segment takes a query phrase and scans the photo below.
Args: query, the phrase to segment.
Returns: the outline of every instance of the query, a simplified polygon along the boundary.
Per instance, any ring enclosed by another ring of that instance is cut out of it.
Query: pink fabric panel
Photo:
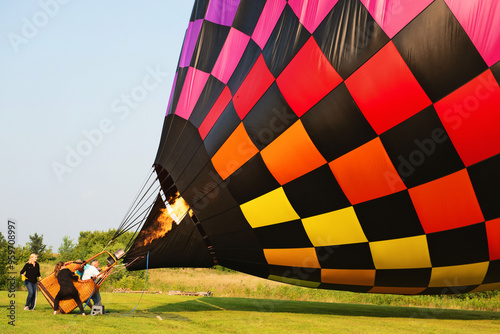
[[[286,4],[286,0],[268,0],[264,7],[261,15],[251,38],[263,49],[277,22]]]
[[[231,28],[230,32],[222,49],[220,53],[216,63],[212,71],[212,75],[218,79],[226,85],[239,62],[250,39],[250,37],[237,30],[238,29]]]
[[[167,110],[167,115],[169,114],[169,110],[170,110],[173,97],[175,91],[176,83],[178,75],[178,73],[176,73],[174,78],[173,83],[169,100]]]
[[[491,66],[500,60],[500,2],[497,0],[445,0],[446,3],[469,36],[488,66]]]
[[[434,0],[361,0],[361,1],[371,14],[375,20],[390,38],[393,37],[414,18],[428,6]]]
[[[339,0],[289,0],[288,3],[304,27],[311,33],[313,33],[326,16],[338,1]]]
[[[192,56],[196,44],[203,20],[201,19],[196,21],[189,23],[185,38],[180,60],[179,63],[179,67],[184,67],[189,66]]]
[[[196,69],[190,67],[187,74],[183,87],[176,110],[175,114],[188,120],[208,79],[209,74]]]
[[[205,19],[214,23],[227,26],[231,26],[235,16],[240,0],[211,0],[208,7]]]

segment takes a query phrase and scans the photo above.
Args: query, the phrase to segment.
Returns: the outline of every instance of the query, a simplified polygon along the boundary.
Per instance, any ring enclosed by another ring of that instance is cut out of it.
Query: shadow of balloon
[[[162,305],[149,309],[148,312],[155,313],[182,312],[217,311],[234,311],[257,312],[272,313],[276,312],[304,314],[316,314],[350,316],[356,316],[388,318],[442,319],[455,320],[500,320],[500,316],[499,312],[485,311],[455,310],[431,308],[406,307],[352,304],[317,302],[276,300],[264,299],[234,298],[210,297],[203,297],[187,301]]]

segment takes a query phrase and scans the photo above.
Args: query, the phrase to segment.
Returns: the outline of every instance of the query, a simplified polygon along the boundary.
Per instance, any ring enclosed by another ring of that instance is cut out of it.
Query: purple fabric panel
[[[371,14],[375,20],[382,28],[389,37],[393,37],[414,18],[428,6],[434,0],[361,0],[361,1]]]
[[[286,0],[268,0],[265,5],[256,27],[251,38],[261,47],[259,48],[263,49],[277,22],[286,4]]]
[[[171,107],[172,100],[174,95],[178,73],[176,73],[174,78],[173,83],[169,100],[166,114],[168,115]],[[173,111],[172,112],[173,114]]]
[[[196,69],[190,67],[188,71],[182,91],[179,100],[176,110],[175,114],[188,120],[208,79],[209,74]]]
[[[250,39],[250,37],[237,30],[238,29],[231,28],[230,32],[222,50],[213,69],[212,74],[215,77],[225,84],[227,83],[239,62]]]
[[[491,66],[500,60],[500,2],[497,0],[444,0],[471,39],[488,66]]]
[[[338,1],[339,0],[289,0],[288,3],[301,22],[307,30],[312,34],[315,30]]]
[[[189,66],[192,56],[196,44],[203,20],[202,19],[189,23],[187,31],[180,60],[179,67],[184,67]]]
[[[206,15],[205,14],[205,19],[214,23],[226,26],[231,26],[233,21],[240,2],[240,0],[212,0],[209,4]]]

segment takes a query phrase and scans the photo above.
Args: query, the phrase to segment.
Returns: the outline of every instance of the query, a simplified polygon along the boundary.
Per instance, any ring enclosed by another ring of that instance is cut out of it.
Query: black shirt
[[[26,273],[25,275],[28,281],[35,284],[37,283],[37,278],[41,276],[40,273],[40,269],[39,265],[36,261],[34,266],[30,263],[26,263],[22,269],[20,273],[21,274]]]
[[[57,279],[61,288],[64,287],[74,287],[73,281],[77,281],[78,277],[72,273],[69,269],[65,268],[60,270],[57,276]]]

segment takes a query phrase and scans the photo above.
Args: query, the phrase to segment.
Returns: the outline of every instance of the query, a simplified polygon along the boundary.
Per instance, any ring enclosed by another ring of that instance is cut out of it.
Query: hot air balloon
[[[264,278],[307,287],[374,293],[415,294],[451,294],[500,289],[500,4],[493,0],[196,0],[187,29],[164,122],[160,143],[150,176],[117,232],[135,228],[138,236],[130,243],[125,259],[131,270],[167,267],[211,267],[215,264]]]

